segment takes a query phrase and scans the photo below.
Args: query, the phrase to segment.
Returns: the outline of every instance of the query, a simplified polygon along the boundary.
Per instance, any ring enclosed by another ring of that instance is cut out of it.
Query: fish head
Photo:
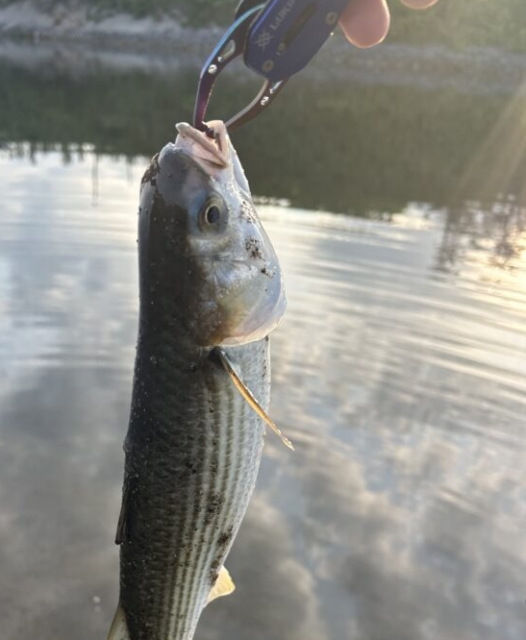
[[[177,124],[178,135],[175,143],[166,145],[147,171],[142,183],[139,231],[139,244],[141,291],[141,309],[146,313],[169,313],[198,346],[239,345],[264,338],[276,327],[285,311],[286,301],[278,258],[256,212],[243,169],[223,123],[216,121],[207,123],[214,134],[213,139],[185,123]]]

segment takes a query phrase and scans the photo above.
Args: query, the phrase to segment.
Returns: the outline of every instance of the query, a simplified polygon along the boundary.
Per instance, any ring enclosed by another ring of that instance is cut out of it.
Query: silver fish
[[[276,327],[285,310],[285,299],[279,262],[254,208],[245,174],[222,122],[211,122],[214,140],[186,124],[179,124],[177,142],[166,145],[152,161],[142,180],[139,216],[139,257],[140,315],[130,420],[125,445],[125,469],[122,504],[115,542],[120,545],[120,599],[108,640],[192,640],[202,610],[211,599],[233,591],[233,584],[223,565],[244,515],[255,484],[262,450],[270,388],[269,333]]]

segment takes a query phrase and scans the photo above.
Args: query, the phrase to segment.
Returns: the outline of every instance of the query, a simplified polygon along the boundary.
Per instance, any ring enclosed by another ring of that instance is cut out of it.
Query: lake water
[[[273,336],[273,391],[271,415],[297,446],[292,454],[270,433],[254,499],[228,561],[238,591],[206,609],[195,640],[522,640],[526,635],[526,425],[526,210],[524,204],[524,98],[521,86],[439,81],[458,77],[438,74],[430,85],[419,66],[412,77],[389,71],[389,54],[376,82],[352,74],[319,79],[314,72],[289,86],[268,114],[237,134],[235,140],[284,272],[289,301],[287,316]],[[175,72],[72,65],[63,54],[42,67],[0,59],[0,80],[9,92],[0,102],[1,128],[0,173],[4,195],[0,227],[0,615],[2,640],[99,640],[105,637],[117,602],[118,550],[113,540],[120,503],[123,461],[122,442],[127,428],[137,317],[136,218],[139,182],[148,157],[173,136],[173,121],[189,117],[197,72],[191,65]],[[230,75],[216,111],[232,113],[250,89]]]

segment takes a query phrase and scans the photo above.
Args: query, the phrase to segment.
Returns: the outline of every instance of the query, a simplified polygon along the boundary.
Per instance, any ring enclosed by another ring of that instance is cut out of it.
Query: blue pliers
[[[245,65],[265,79],[262,88],[250,104],[225,123],[229,131],[236,129],[255,117],[269,106],[282,89],[290,77],[305,67],[334,30],[342,12],[350,0],[270,0],[263,2],[256,0],[242,0],[236,9],[235,19],[207,60],[200,74],[193,119],[194,127],[206,132],[205,114],[215,81],[223,69],[234,59],[242,55]]]

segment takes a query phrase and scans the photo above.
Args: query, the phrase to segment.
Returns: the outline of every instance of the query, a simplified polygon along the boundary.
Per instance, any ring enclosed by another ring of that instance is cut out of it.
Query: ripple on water
[[[273,337],[273,417],[297,445],[293,455],[270,433],[257,493],[228,565],[238,584],[236,596],[208,609],[201,625],[202,638],[243,637],[364,640],[369,638],[515,640],[526,636],[523,577],[526,567],[523,532],[526,503],[524,455],[526,271],[519,251],[505,269],[494,262],[493,241],[473,243],[468,229],[452,227],[447,213],[412,204],[389,223],[261,204],[260,211],[282,263],[289,299],[288,313]],[[71,628],[82,629],[82,640],[104,636],[116,602],[117,554],[112,542],[122,475],[121,445],[128,415],[137,317],[136,217],[139,178],[146,163],[93,157],[86,149],[83,163],[75,157],[65,166],[57,153],[37,155],[35,164],[0,154],[0,169],[7,180],[10,197],[0,221],[0,574],[0,618],[5,621],[4,640],[30,640],[43,630],[58,640],[69,637]],[[101,599],[94,613],[93,594]]]

